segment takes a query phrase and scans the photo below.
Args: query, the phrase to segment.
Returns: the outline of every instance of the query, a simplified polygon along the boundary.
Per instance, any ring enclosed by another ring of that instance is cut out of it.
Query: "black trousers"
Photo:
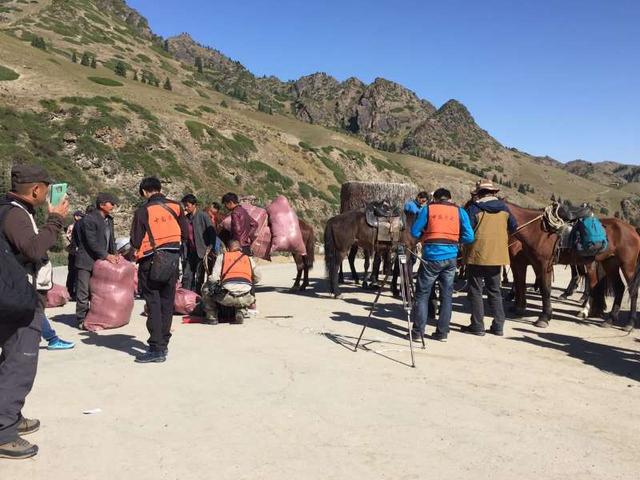
[[[202,260],[198,256],[197,251],[188,251],[187,257],[183,263],[182,284],[183,288],[200,294],[203,281],[203,272],[198,276],[198,266]]]
[[[75,266],[75,255],[69,254],[68,257],[68,272],[66,282],[66,288],[72,299],[75,299],[76,293],[77,270]]]
[[[22,416],[21,412],[27,396],[31,390],[37,373],[38,356],[44,311],[39,307],[30,323],[12,324],[6,319],[2,319],[0,326],[0,347],[3,351],[0,355],[0,445],[13,441],[18,437],[17,428]]]
[[[76,318],[79,323],[85,320],[90,308],[90,286],[91,272],[84,269],[76,269]]]
[[[147,326],[150,336],[148,342],[150,351],[162,351],[167,348],[171,335],[171,328],[174,310],[175,293],[178,274],[177,270],[169,281],[163,283],[155,282],[149,279],[149,273],[151,266],[151,258],[145,258],[140,262],[138,271],[139,287],[141,294],[145,301],[147,306]]]
[[[493,311],[494,317],[492,324],[492,328],[498,331],[502,331],[504,326],[505,317],[501,292],[501,266],[490,266],[468,265],[467,270],[469,286],[468,295],[471,305],[472,312],[471,321],[471,328],[477,331],[484,330],[484,312],[483,287],[486,289],[488,301]]]

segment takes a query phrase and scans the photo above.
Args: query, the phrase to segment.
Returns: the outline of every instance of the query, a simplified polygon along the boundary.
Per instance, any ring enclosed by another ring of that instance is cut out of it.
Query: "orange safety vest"
[[[253,279],[251,262],[249,257],[241,251],[225,252],[223,258],[220,283],[231,282],[239,282],[252,283]]]
[[[422,244],[428,243],[453,244],[459,243],[460,231],[459,209],[456,205],[447,203],[433,203],[428,205],[428,222],[421,239]]]
[[[148,226],[151,230],[154,238],[156,249],[165,245],[174,244],[180,245],[181,241],[181,229],[179,224],[171,213],[158,203],[153,203],[146,206],[148,217]],[[137,255],[137,260],[151,253],[153,250],[147,231],[143,239]],[[180,217],[181,211],[180,205],[174,202],[166,202],[165,205],[175,212],[176,216]]]

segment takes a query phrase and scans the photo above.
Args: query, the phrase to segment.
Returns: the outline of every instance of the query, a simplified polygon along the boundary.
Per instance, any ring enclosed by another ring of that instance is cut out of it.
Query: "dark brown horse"
[[[593,257],[582,258],[572,251],[562,251],[556,263],[554,258],[558,236],[546,228],[541,211],[523,208],[511,203],[507,203],[519,226],[517,233],[511,237],[510,254],[516,294],[516,310],[519,314],[526,310],[526,265],[531,265],[540,284],[543,304],[542,312],[534,325],[546,328],[552,316],[551,297],[551,286],[554,263],[569,265],[583,265],[587,267],[594,261]],[[630,302],[630,319],[624,330],[631,330],[635,324],[639,278],[638,271],[638,258],[640,254],[640,238],[632,226],[618,219],[603,219],[602,223],[606,231],[609,244],[607,250],[596,256],[595,260],[602,266],[604,272],[611,281],[615,294],[614,304],[606,323],[610,325],[617,320],[623,295],[625,290],[619,274],[621,269],[629,288]],[[587,268],[592,291],[598,286],[598,279],[593,268]],[[601,305],[592,304],[592,314],[600,313]]]
[[[339,267],[354,244],[365,251],[371,258],[375,252],[381,249],[382,245],[378,244],[376,240],[376,229],[368,225],[363,211],[348,211],[331,218],[327,221],[324,233],[325,259],[326,271],[329,283],[329,291],[336,298],[340,298],[339,275]],[[414,248],[416,241],[410,234],[411,227],[415,219],[414,215],[405,215],[404,228],[401,234],[400,243],[406,247]]]
[[[306,255],[292,254],[297,268],[297,274],[294,285],[291,287],[291,291],[304,291],[308,286],[309,282],[308,278],[309,270],[313,268],[315,257],[315,243],[316,239],[314,230],[312,226],[300,219],[299,220],[299,224],[306,250]],[[301,278],[302,276],[303,278],[302,284],[300,284]]]

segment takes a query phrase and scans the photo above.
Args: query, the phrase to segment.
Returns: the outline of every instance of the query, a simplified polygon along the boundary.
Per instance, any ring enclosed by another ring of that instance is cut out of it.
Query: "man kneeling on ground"
[[[234,324],[242,324],[248,316],[247,308],[256,301],[253,292],[254,285],[260,281],[260,275],[252,258],[242,252],[240,243],[233,239],[229,244],[229,250],[218,257],[208,281],[203,288],[202,295],[203,303],[206,314],[206,324],[217,324],[219,305],[236,308]]]

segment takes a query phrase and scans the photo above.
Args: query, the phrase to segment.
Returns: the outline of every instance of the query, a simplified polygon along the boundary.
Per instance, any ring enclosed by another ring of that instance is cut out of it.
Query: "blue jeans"
[[[57,338],[57,334],[51,325],[46,315],[42,315],[42,337],[45,341],[49,342]]]
[[[440,261],[435,261],[423,260],[419,268],[416,289],[416,296],[414,310],[413,314],[414,330],[424,333],[428,318],[429,298],[432,290],[436,281],[439,281],[441,292],[439,317],[437,323],[437,332],[448,334],[452,310],[452,302],[453,286],[456,270],[456,258]]]

